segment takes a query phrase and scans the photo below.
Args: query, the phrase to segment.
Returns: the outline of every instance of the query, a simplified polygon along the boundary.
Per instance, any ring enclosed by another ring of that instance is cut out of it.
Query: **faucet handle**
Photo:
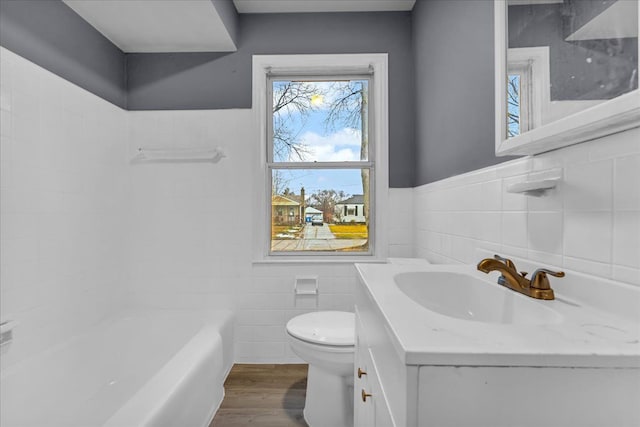
[[[555,277],[564,277],[565,275],[566,274],[562,271],[560,271],[556,272],[548,269],[542,268],[540,268],[535,271],[532,277],[534,277],[536,274],[541,273],[549,274]]]
[[[547,274],[551,275],[555,277],[564,277],[565,273],[561,271],[554,271],[543,268],[538,269],[532,274],[530,283],[532,288],[543,289],[550,289],[550,286]]]
[[[516,270],[515,264],[509,259],[501,256],[497,254],[494,254],[494,259],[498,260],[505,263],[507,267],[512,268],[510,269]]]

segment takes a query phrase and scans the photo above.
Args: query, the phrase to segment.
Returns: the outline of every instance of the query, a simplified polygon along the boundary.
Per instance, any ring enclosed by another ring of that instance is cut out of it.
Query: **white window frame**
[[[520,134],[541,126],[546,122],[546,118],[550,105],[550,79],[549,56],[549,47],[544,46],[540,47],[520,48],[509,48],[507,55],[507,74],[520,74],[520,111],[521,115]]]
[[[378,262],[386,260],[388,248],[387,225],[388,183],[388,64],[387,54],[324,54],[320,55],[253,55],[252,74],[253,109],[256,126],[255,125],[254,190],[253,211],[258,219],[254,223],[253,262],[359,262],[374,261]],[[375,162],[371,171],[373,184],[370,190],[371,208],[372,212],[369,235],[369,252],[360,254],[355,253],[325,252],[319,254],[311,252],[283,252],[271,253],[270,246],[271,202],[270,171],[267,166],[269,141],[267,140],[270,116],[268,110],[269,76],[273,74],[304,76],[328,76],[333,77],[342,75],[373,74],[370,84],[370,115],[371,131],[375,138],[370,149],[371,161]]]

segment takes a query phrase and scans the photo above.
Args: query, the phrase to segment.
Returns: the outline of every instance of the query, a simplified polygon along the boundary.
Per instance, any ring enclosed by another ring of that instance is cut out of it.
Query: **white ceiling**
[[[634,1],[618,1],[606,9],[567,38],[568,41],[584,40],[603,39],[630,37],[637,37],[638,31],[638,2]]]
[[[233,0],[234,3],[239,13],[283,13],[306,12],[356,12],[379,11],[407,11],[412,9],[416,0]]]
[[[123,51],[128,53],[159,52],[226,52],[238,50],[211,0],[62,0],[73,10]],[[233,0],[238,13],[337,12],[396,11],[411,10],[417,0]]]
[[[71,8],[124,52],[192,52],[203,51],[220,52],[235,51],[236,47],[211,0],[62,0]]]

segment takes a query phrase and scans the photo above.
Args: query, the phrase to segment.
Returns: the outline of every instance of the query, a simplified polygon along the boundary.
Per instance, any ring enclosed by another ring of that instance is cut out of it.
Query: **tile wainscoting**
[[[535,156],[518,159],[414,188],[414,216],[416,220],[415,255],[439,263],[476,263],[489,252],[525,259],[537,264],[583,272],[640,286],[640,129],[636,129]],[[506,189],[511,184],[524,181],[527,175],[554,169],[562,169],[562,176],[556,188],[538,196],[508,193]]]

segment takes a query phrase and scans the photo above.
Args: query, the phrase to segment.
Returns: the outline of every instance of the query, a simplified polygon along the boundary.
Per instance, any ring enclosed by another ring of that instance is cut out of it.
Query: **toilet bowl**
[[[288,322],[286,328],[289,344],[294,352],[309,364],[304,417],[309,427],[351,427],[353,423],[353,381],[355,330],[355,317],[353,313],[337,311],[321,311],[296,316]]]

